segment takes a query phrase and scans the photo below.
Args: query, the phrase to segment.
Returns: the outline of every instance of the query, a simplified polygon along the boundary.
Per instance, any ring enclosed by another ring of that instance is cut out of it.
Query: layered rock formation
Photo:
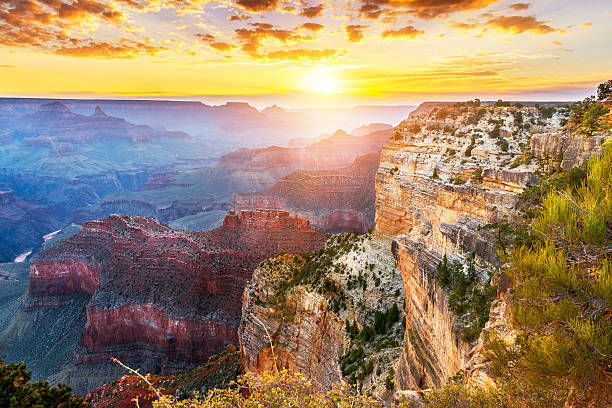
[[[182,396],[189,396],[195,393],[205,395],[210,389],[227,387],[231,381],[235,379],[240,371],[239,353],[235,345],[230,345],[223,352],[212,357],[206,363],[187,372],[168,376],[150,376],[149,381],[158,391],[165,395],[172,394]],[[89,403],[95,408],[133,408],[137,399],[139,408],[150,408],[157,399],[155,392],[140,378],[134,375],[126,375],[117,380],[90,391],[84,400]]]
[[[540,173],[550,171],[546,159],[555,156],[556,166],[566,170],[578,165],[600,145],[605,136],[587,139],[573,137],[556,130],[564,112],[560,110],[547,119],[538,108],[488,108],[460,105],[456,106],[427,106],[411,119],[401,123],[394,131],[381,153],[381,163],[376,178],[376,231],[392,240],[393,254],[402,275],[406,297],[406,322],[405,345],[397,378],[402,389],[417,389],[441,385],[460,370],[467,370],[473,382],[491,385],[492,381],[480,354],[482,343],[466,341],[462,333],[466,316],[458,316],[449,309],[447,293],[436,280],[438,266],[446,255],[450,263],[466,265],[469,258],[473,256],[476,270],[484,283],[495,274],[494,284],[504,282],[493,305],[485,332],[496,331],[507,337],[513,335],[507,319],[507,280],[499,273],[500,263],[497,254],[497,237],[485,225],[505,220],[511,221],[520,215],[517,206],[518,194],[528,185],[537,183]]]
[[[508,168],[514,157],[522,157],[520,145],[528,140],[528,134],[517,119],[517,108],[436,107],[428,106],[419,117],[400,123],[381,152],[381,164],[376,177],[376,231],[392,239],[393,254],[402,275],[406,297],[406,323],[405,346],[397,378],[401,389],[417,389],[444,384],[447,379],[466,367],[470,357],[471,345],[461,339],[462,320],[449,310],[446,292],[436,281],[436,270],[444,255],[453,263],[464,263],[471,254],[475,257],[475,265],[483,280],[499,268],[494,237],[483,225],[516,216],[517,193],[526,185],[536,183],[535,164],[521,162]],[[538,122],[539,114],[535,108],[521,109],[522,120]]]
[[[316,251],[325,243],[326,235],[311,229],[308,221],[283,211],[243,211],[240,216],[230,211],[221,227],[206,233],[187,232],[173,229],[146,217],[113,215],[106,219],[84,223],[79,233],[37,254],[30,264],[29,298],[24,306],[24,312],[34,314],[50,307],[62,309],[72,307],[74,296],[87,298],[85,318],[86,322],[74,354],[76,367],[107,363],[110,357],[116,357],[152,372],[171,372],[192,366],[223,350],[226,345],[237,341],[236,331],[239,323],[243,288],[259,262],[278,253],[303,253]],[[81,392],[86,385],[73,383]]]
[[[233,195],[232,204],[237,210],[262,208],[285,209],[309,219],[313,228],[328,232],[336,232],[350,230],[364,232],[374,226],[374,202],[375,198],[374,179],[378,166],[378,153],[359,157],[351,166],[335,170],[303,171],[297,171],[281,179],[270,189],[253,193],[242,193]]]
[[[267,370],[286,368],[301,371],[310,377],[316,390],[328,390],[332,384],[344,378],[365,390],[382,396],[386,391],[385,382],[390,370],[397,368],[402,348],[401,305],[403,301],[400,277],[388,247],[377,238],[370,235],[343,233],[332,237],[318,254],[308,257],[283,256],[263,262],[254,272],[252,281],[245,290],[239,336],[242,366],[247,370],[262,373]],[[397,313],[382,330],[374,329],[376,317],[393,309],[398,306]]]
[[[236,191],[252,192],[271,188],[280,179],[297,170],[318,170],[339,168],[351,165],[356,158],[368,154],[377,153],[384,144],[391,131],[384,129],[362,136],[354,136],[342,131],[338,131],[329,137],[303,148],[284,148],[274,146],[262,149],[241,149],[223,156],[212,170],[209,176],[214,181],[218,180]]]

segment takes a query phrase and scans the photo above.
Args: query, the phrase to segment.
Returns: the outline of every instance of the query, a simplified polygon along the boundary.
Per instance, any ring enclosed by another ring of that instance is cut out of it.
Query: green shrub
[[[478,276],[475,268],[473,255],[467,259],[467,271],[462,264],[449,265],[446,254],[437,267],[436,281],[446,290],[448,299],[448,308],[463,319],[464,323],[464,327],[462,331],[462,338],[466,341],[473,341],[478,335],[488,320],[490,307],[495,295],[495,289],[490,286],[489,281],[483,283]]]
[[[80,408],[89,407],[90,405],[84,403],[82,398],[72,394],[71,389],[67,385],[61,384],[52,387],[45,381],[30,382],[32,375],[24,363],[10,363],[6,364],[0,358],[0,407],[7,407],[24,408],[28,407],[45,408]]]

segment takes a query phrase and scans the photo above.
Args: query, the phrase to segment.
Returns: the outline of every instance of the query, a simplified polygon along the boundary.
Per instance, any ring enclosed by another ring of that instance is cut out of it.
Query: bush
[[[90,407],[90,405],[84,403],[82,398],[72,394],[71,389],[67,386],[62,384],[52,387],[46,381],[29,382],[32,375],[24,363],[10,363],[6,364],[0,358],[0,407],[7,407],[24,408],[28,407],[45,408],[79,408]]]
[[[466,182],[461,175],[455,175],[452,180],[452,184],[457,185],[462,185],[466,183]]]
[[[483,181],[482,170],[480,167],[476,169],[475,170],[472,174],[471,179],[472,182],[479,182]]]
[[[523,405],[536,407],[562,406],[570,387],[581,393],[596,382],[601,374],[610,372],[609,357],[612,353],[612,266],[608,255],[612,229],[612,145],[607,145],[599,156],[589,159],[585,178],[581,169],[545,181],[542,186],[527,193],[536,206],[530,225],[532,232],[530,242],[515,246],[505,260],[510,266],[507,272],[515,291],[511,305],[513,321],[522,330],[516,344],[511,345],[493,337],[487,344],[489,358],[500,383],[513,397],[523,401]]]
[[[472,135],[470,144],[468,146],[464,154],[465,157],[470,157],[473,149],[475,146],[476,140],[475,136]]]
[[[601,101],[607,99],[612,93],[612,80],[609,80],[599,85],[597,90],[598,100]]]
[[[599,131],[607,130],[611,125],[608,116],[611,110],[599,104],[595,104],[586,108],[582,116],[582,121],[581,119],[582,127],[580,132],[586,136],[590,136]]]
[[[495,107],[510,107],[511,105],[511,103],[500,99],[499,100],[495,102]]]
[[[476,110],[472,115],[468,117],[467,122],[467,124],[472,125],[477,125],[480,121],[485,115],[487,110],[483,108],[479,108],[481,109]]]
[[[462,338],[466,341],[472,341],[477,337],[488,320],[489,316],[490,307],[495,295],[495,289],[491,287],[489,283],[490,279],[485,283],[481,282],[476,272],[473,256],[467,259],[467,270],[464,272],[464,266],[458,263],[454,265],[449,265],[446,254],[437,267],[436,281],[446,290],[448,299],[448,308],[464,320],[464,330],[462,330]]]

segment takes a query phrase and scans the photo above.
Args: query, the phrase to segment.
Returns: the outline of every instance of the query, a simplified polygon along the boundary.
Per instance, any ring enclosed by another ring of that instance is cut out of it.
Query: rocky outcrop
[[[225,183],[234,187],[234,191],[252,192],[272,188],[277,181],[297,170],[312,170],[335,169],[350,166],[357,157],[378,152],[385,142],[390,130],[384,129],[362,136],[358,137],[339,130],[331,136],[318,142],[302,148],[286,148],[274,146],[262,149],[241,149],[223,156],[211,171],[210,177],[223,179]]]
[[[37,254],[30,264],[29,298],[25,312],[36,313],[42,308],[67,308],[75,295],[88,297],[85,316],[86,322],[73,355],[76,367],[104,364],[113,356],[149,371],[167,373],[188,368],[223,350],[226,345],[236,342],[241,309],[241,298],[244,287],[258,263],[267,258],[282,253],[302,254],[319,250],[326,240],[325,234],[312,230],[308,221],[285,211],[263,210],[228,214],[220,228],[204,233],[175,230],[146,217],[113,215],[103,220],[85,222],[77,234]]]
[[[172,394],[181,396],[194,394],[206,395],[209,390],[216,388],[221,389],[227,387],[232,380],[240,373],[239,353],[236,346],[230,344],[223,352],[212,357],[206,363],[187,372],[168,376],[150,376],[149,380],[154,387],[164,395]],[[133,408],[137,399],[139,408],[150,408],[157,399],[155,392],[140,378],[134,375],[125,375],[118,380],[109,383],[90,391],[84,400],[89,403],[95,408]]]
[[[269,370],[287,368],[301,371],[311,379],[315,390],[328,390],[333,384],[344,379],[380,396],[388,394],[384,383],[391,369],[397,368],[402,349],[401,306],[402,300],[401,279],[389,250],[376,236],[344,233],[332,237],[327,243],[325,249],[311,257],[296,257],[287,255],[265,261],[255,270],[252,280],[245,290],[239,332],[241,359],[244,369],[259,373]],[[382,331],[373,331],[377,314],[388,313],[395,305],[400,306],[396,315]]]
[[[526,185],[537,183],[536,165],[524,159],[520,146],[530,137],[519,122],[516,108],[439,107],[430,105],[417,118],[400,123],[381,152],[381,164],[376,177],[376,231],[393,240],[393,253],[402,276],[406,295],[406,322],[405,345],[397,377],[401,389],[416,389],[443,385],[447,379],[469,365],[473,344],[465,341],[461,337],[462,319],[449,310],[446,291],[436,282],[437,268],[445,255],[451,264],[464,264],[470,255],[474,256],[476,270],[484,282],[499,269],[495,236],[484,225],[517,216],[517,195]],[[523,108],[521,120],[532,117],[537,122],[540,114],[536,108]]]
[[[561,132],[547,132],[533,135],[530,141],[530,147],[534,157],[540,160],[545,170],[548,171],[559,169],[569,172],[572,168],[580,166],[588,157],[598,150],[607,139],[611,137],[612,133],[595,135],[590,137],[586,137],[581,135]]]
[[[511,342],[516,336],[509,319],[509,299],[512,292],[497,255],[498,238],[487,225],[504,221],[512,221],[519,217],[518,194],[527,186],[537,183],[540,175],[575,167],[596,151],[608,135],[585,138],[570,135],[558,127],[565,113],[560,109],[547,119],[537,107],[479,107],[468,104],[450,106],[433,103],[416,110],[408,121],[403,122],[395,129],[381,153],[380,167],[376,176],[376,231],[392,241],[393,254],[402,275],[406,297],[406,321],[405,346],[396,378],[401,389],[419,389],[442,385],[462,369],[471,384],[492,385],[494,381],[483,356],[485,335],[473,340],[463,334],[466,316],[458,316],[449,309],[449,295],[437,280],[438,267],[446,258],[450,264],[466,265],[473,256],[475,269],[484,284],[492,277],[491,284],[498,287],[498,293],[491,307],[483,333],[497,335]]]
[[[232,203],[237,210],[262,208],[285,209],[290,211],[310,220],[313,228],[328,232],[337,232],[349,230],[364,232],[374,226],[374,202],[375,198],[374,179],[378,166],[378,153],[359,157],[351,166],[335,170],[303,171],[297,171],[281,179],[270,189],[254,193],[233,194]]]

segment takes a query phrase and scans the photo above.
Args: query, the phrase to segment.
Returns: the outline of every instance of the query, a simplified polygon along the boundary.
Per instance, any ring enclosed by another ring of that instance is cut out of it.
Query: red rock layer
[[[278,181],[272,188],[260,192],[235,194],[232,199],[234,207],[238,210],[261,208],[286,209],[310,220],[314,228],[328,232],[337,232],[349,230],[357,230],[363,232],[374,226],[374,207],[375,195],[374,180],[379,161],[377,153],[358,157],[351,166],[339,169],[329,170],[296,171]]]
[[[216,387],[222,388],[233,378],[238,371],[239,365],[239,352],[235,346],[230,345],[222,353],[212,357],[207,363],[187,372],[170,376],[150,376],[148,381],[163,395],[173,394],[177,391],[184,394],[189,394],[193,391],[197,391],[201,395],[205,395],[208,389]],[[135,399],[137,399],[139,408],[150,408],[157,399],[155,392],[141,379],[134,375],[126,375],[117,380],[90,391],[84,400],[96,408],[135,408]]]
[[[30,296],[34,299],[63,296],[84,291],[92,296],[87,307],[87,324],[76,353],[77,363],[87,364],[107,361],[111,356],[139,362],[167,371],[204,361],[213,354],[222,351],[227,344],[236,342],[241,309],[241,298],[244,287],[258,263],[279,253],[297,253],[312,252],[321,248],[326,239],[325,235],[310,228],[309,221],[283,211],[269,210],[265,211],[243,211],[240,216],[232,212],[227,215],[222,226],[209,232],[201,233],[176,230],[145,217],[112,215],[106,219],[85,223],[78,234],[39,254],[32,260],[30,272]],[[46,302],[31,302],[33,308]]]

